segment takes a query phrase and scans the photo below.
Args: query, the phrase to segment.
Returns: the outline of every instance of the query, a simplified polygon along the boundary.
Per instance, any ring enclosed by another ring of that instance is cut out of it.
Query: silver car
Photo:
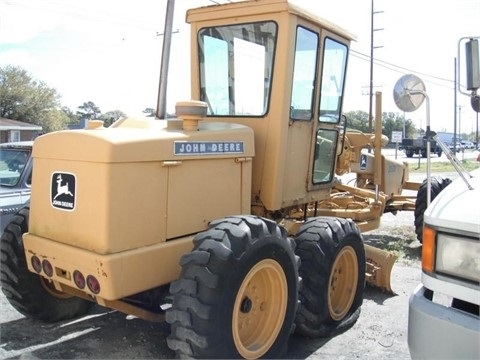
[[[5,227],[11,220],[14,214],[30,200],[32,172],[32,151],[33,141],[6,143],[0,144],[0,234],[2,234]]]

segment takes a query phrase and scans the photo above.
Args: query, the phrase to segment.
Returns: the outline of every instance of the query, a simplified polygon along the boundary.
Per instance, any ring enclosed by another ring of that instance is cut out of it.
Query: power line
[[[412,72],[442,81],[443,81],[451,83],[455,82],[451,79],[448,79],[425,73],[410,69],[379,59],[375,58],[374,61],[377,65],[382,66],[388,68],[396,68],[401,70],[396,70],[399,72]],[[367,61],[371,58],[367,55],[352,49],[350,49],[350,53],[351,52],[364,57],[366,59],[362,59]]]
[[[387,69],[401,74],[412,73],[418,74],[426,77],[440,81],[446,82],[449,84],[441,84],[436,81],[427,79],[425,81],[438,86],[450,89],[454,86],[454,80],[447,79],[410,69],[400,66],[378,59],[374,59],[374,63],[379,66]],[[366,61],[370,61],[369,56],[359,52],[351,49],[351,55],[361,60]]]

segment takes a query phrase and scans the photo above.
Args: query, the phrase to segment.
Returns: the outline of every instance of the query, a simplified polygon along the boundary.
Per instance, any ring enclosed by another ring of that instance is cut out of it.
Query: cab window
[[[330,38],[325,38],[322,72],[322,81],[320,98],[319,121],[327,123],[339,123],[341,116],[341,111],[344,88],[345,76],[347,60],[347,46]]]
[[[270,96],[272,80],[274,52],[277,35],[277,25],[273,22],[258,22],[244,24],[204,28],[199,31],[199,55],[201,100],[207,103],[207,115],[224,116],[263,116],[268,110],[268,100]]]
[[[317,131],[313,169],[313,184],[318,184],[330,182],[332,180],[334,173],[334,169],[338,131],[334,130],[329,130],[321,129]]]
[[[294,120],[311,120],[313,111],[313,104],[315,84],[316,68],[318,49],[318,35],[315,33],[303,27],[298,27],[296,37],[295,56],[294,63],[293,78],[290,109],[290,117]]]

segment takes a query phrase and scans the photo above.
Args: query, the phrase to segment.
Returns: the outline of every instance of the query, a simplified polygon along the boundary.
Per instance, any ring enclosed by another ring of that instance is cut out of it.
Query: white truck
[[[33,141],[23,141],[19,142],[4,143],[0,144],[0,235],[2,234],[5,227],[13,218],[14,214],[24,206],[30,199],[33,159],[31,156]]]
[[[480,319],[479,315],[480,295],[480,214],[478,210],[480,199],[480,168],[465,176],[460,176],[447,187],[433,200],[424,213],[422,260],[422,274],[421,283],[410,297],[409,305],[408,338],[409,351],[412,358],[437,358],[480,359]]]

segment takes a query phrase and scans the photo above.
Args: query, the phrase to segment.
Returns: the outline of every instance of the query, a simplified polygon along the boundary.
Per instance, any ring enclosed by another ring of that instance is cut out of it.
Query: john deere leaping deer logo
[[[51,203],[53,207],[57,208],[62,210],[73,211],[75,207],[75,202],[76,180],[75,175],[70,173],[63,173],[56,172],[52,174],[51,183]]]

